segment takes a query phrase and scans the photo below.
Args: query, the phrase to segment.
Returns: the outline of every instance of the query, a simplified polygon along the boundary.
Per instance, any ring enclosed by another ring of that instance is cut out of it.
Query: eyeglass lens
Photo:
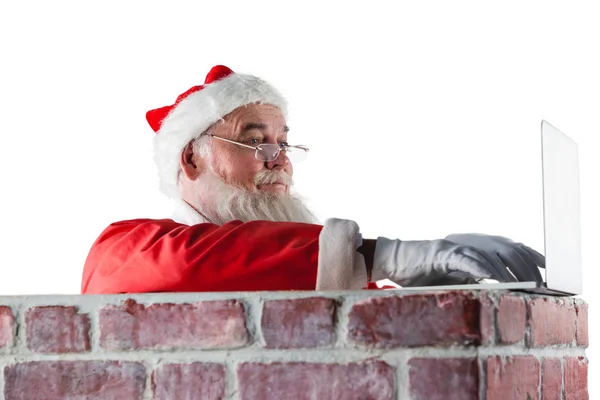
[[[279,145],[275,144],[261,144],[257,149],[256,154],[256,158],[262,161],[268,162],[273,161],[278,157],[280,150]],[[298,162],[304,160],[306,157],[306,151],[292,147],[288,147],[284,150],[282,150],[291,162]]]

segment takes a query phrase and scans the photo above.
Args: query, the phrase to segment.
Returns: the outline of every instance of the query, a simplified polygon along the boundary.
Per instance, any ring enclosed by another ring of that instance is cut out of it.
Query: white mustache
[[[258,172],[255,176],[254,181],[255,185],[258,186],[266,184],[270,184],[279,182],[284,184],[288,186],[293,186],[293,180],[290,175],[282,171],[263,170]]]

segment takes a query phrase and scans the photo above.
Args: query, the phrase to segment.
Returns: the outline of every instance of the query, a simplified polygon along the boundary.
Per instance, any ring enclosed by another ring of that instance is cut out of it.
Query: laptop
[[[545,278],[544,282],[527,281],[523,282],[488,283],[418,287],[404,287],[393,290],[418,290],[483,289],[505,289],[564,296],[582,294],[582,271],[581,248],[579,170],[578,147],[576,143],[549,123],[543,120],[541,126],[542,171],[543,191],[544,249],[546,269],[541,271]]]

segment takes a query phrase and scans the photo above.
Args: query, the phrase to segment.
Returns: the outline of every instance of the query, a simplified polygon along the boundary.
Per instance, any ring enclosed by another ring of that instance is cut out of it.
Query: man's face
[[[211,154],[208,161],[212,165],[212,170],[226,182],[235,186],[242,187],[252,192],[257,191],[276,194],[284,194],[289,192],[290,179],[293,174],[292,164],[284,153],[280,153],[277,159],[269,162],[258,160],[255,156],[255,150],[243,147],[235,144],[212,138],[211,147]],[[215,124],[211,130],[211,134],[255,147],[260,144],[267,143],[276,144],[287,143],[288,128],[284,117],[278,108],[270,105],[258,104],[254,104],[238,108],[226,116],[223,121]],[[273,183],[261,183],[260,174],[266,171],[278,171],[282,178]]]
[[[187,180],[182,180],[182,198],[192,205],[210,222],[221,224],[234,220],[250,221],[257,220],[307,222],[312,223],[316,221],[315,217],[296,194],[291,193],[293,168],[289,160],[283,152],[273,161],[261,161],[255,157],[256,150],[218,139],[209,137],[208,153],[194,152],[191,163],[184,163],[183,167],[188,169]],[[223,121],[215,124],[208,132],[212,135],[255,147],[260,144],[279,144],[287,141],[288,128],[280,110],[274,106],[256,104],[236,109],[225,117]]]

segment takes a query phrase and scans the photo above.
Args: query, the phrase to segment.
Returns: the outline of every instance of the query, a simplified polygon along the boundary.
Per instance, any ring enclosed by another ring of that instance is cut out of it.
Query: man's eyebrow
[[[265,130],[267,129],[267,125],[262,123],[259,123],[251,122],[244,125],[240,133],[243,134],[251,130]]]
[[[251,122],[244,125],[240,133],[242,135],[251,130],[265,130],[268,128],[266,124],[260,123]],[[286,124],[283,128],[283,132],[287,133],[290,129]]]

